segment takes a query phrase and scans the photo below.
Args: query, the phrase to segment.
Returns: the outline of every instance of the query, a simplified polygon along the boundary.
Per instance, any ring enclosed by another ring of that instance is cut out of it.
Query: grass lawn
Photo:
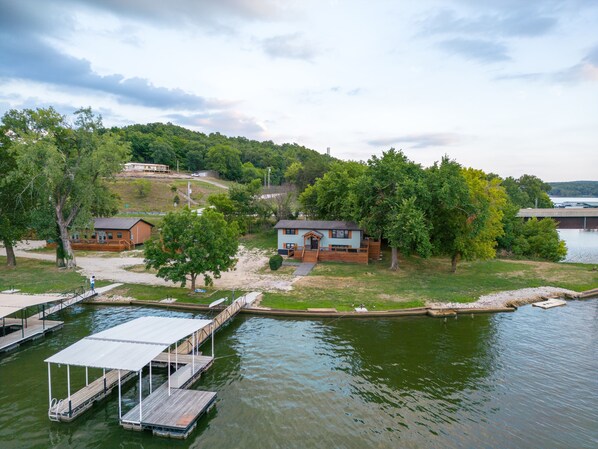
[[[593,271],[593,265],[573,264],[560,264],[544,262],[493,260],[460,263],[456,274],[450,273],[450,260],[439,258],[424,260],[417,258],[408,258],[400,261],[400,270],[396,272],[389,271],[389,255],[385,253],[385,261],[363,265],[336,263],[319,263],[310,275],[295,283],[293,291],[281,293],[265,293],[261,305],[274,308],[303,309],[310,307],[334,307],[340,310],[350,310],[362,303],[371,310],[384,310],[423,306],[426,300],[463,303],[475,301],[480,295],[529,287],[552,286],[581,291],[598,287],[598,271]]]
[[[240,243],[247,248],[252,249],[260,249],[272,252],[272,254],[275,254],[277,250],[277,229],[269,229],[271,230],[263,231],[258,233],[250,234],[245,235],[240,238]]]
[[[178,302],[196,304],[208,304],[215,300],[225,297],[231,298],[233,292],[229,290],[221,290],[199,286],[196,287],[207,291],[204,293],[194,293],[188,288],[161,286],[157,286],[138,284],[125,284],[107,293],[107,296],[118,296],[131,297],[138,300],[149,301],[158,301],[169,298],[175,298]],[[234,291],[235,299],[247,292],[243,291]]]
[[[86,285],[86,278],[76,271],[57,268],[54,263],[50,262],[31,259],[17,258],[17,268],[10,268],[6,266],[6,257],[0,256],[0,291],[6,290],[12,288],[18,289],[25,293],[33,293],[38,294],[51,292],[56,293],[62,293],[74,290],[78,287]],[[96,281],[96,288],[110,284],[110,282],[102,281]]]
[[[181,205],[176,209],[173,204],[173,199],[175,194],[171,190],[171,186],[175,186],[181,191],[186,191],[187,185],[187,180],[158,178],[154,179],[148,178],[142,178],[150,183],[150,190],[144,198],[140,198],[135,187],[135,181],[140,178],[118,178],[110,183],[110,189],[119,195],[120,199],[119,211],[125,212],[128,210],[142,212],[167,212],[176,210],[186,203],[183,197],[179,194]],[[207,197],[213,194],[225,192],[225,189],[213,185],[199,180],[190,179],[192,193],[191,198],[199,203],[199,207],[203,207],[207,202]]]

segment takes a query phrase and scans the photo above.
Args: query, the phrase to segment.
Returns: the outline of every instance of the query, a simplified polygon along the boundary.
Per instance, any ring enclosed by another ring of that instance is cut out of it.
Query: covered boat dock
[[[46,320],[46,306],[50,303],[61,301],[61,297],[50,295],[28,295],[12,293],[0,293],[0,316],[1,320],[0,339],[0,352],[12,350],[21,344],[27,341],[38,338],[49,332],[59,329],[63,324],[63,322]],[[37,307],[43,309],[40,313],[30,317],[25,317],[26,308]]]
[[[214,327],[212,320],[154,317],[142,317],[85,338],[45,360],[48,364],[49,400],[49,418],[56,421],[70,421],[118,387],[119,421],[127,429],[141,430],[148,429],[158,435],[184,439],[194,428],[199,417],[208,410],[215,400],[216,392],[187,390],[213,362],[214,341],[213,336]],[[59,401],[52,397],[51,364],[67,365],[67,397]],[[122,384],[137,375],[139,382],[139,397],[137,405],[127,412],[122,410]],[[86,372],[86,387],[71,395],[70,366],[84,367]],[[211,331],[212,341],[212,355],[208,357],[197,354],[198,336]],[[166,366],[168,373],[167,382],[157,388],[153,388],[152,367]],[[148,365],[149,396],[143,398],[143,369]],[[102,376],[89,384],[88,368],[102,368]],[[189,340],[193,342],[190,354],[179,354],[178,345]]]

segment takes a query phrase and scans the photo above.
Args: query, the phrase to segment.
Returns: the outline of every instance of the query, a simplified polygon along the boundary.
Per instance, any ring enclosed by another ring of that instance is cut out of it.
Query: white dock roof
[[[27,307],[59,301],[62,297],[50,295],[35,295],[13,294],[8,294],[0,293],[0,319]]]
[[[119,369],[133,371],[138,371],[148,364],[169,346],[187,337],[197,331],[211,324],[211,320],[157,317],[141,317],[90,336],[83,339],[45,360],[50,363],[111,369]]]
[[[97,340],[90,338],[84,338],[47,359],[45,361],[50,363],[97,368],[116,369],[135,371],[139,371],[162,352],[165,348],[163,345]]]
[[[174,343],[209,325],[213,321],[207,320],[180,318],[150,317],[142,317],[92,335],[88,338],[136,342],[169,345]]]

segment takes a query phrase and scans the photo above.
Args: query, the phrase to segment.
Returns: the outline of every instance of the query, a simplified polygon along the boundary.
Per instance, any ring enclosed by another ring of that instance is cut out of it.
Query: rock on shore
[[[482,308],[488,308],[515,307],[542,301],[548,298],[576,298],[580,295],[574,291],[561,288],[544,286],[546,287],[526,288],[517,290],[507,291],[481,296],[477,301],[469,303],[445,303],[439,302],[429,303],[428,305],[435,308],[455,308],[460,309],[473,308],[477,309]]]

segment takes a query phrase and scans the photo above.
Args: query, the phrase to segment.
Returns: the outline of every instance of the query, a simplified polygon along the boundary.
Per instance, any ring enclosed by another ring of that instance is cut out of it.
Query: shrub
[[[273,271],[277,270],[282,266],[283,260],[282,256],[277,254],[270,257],[269,262],[270,269]]]

